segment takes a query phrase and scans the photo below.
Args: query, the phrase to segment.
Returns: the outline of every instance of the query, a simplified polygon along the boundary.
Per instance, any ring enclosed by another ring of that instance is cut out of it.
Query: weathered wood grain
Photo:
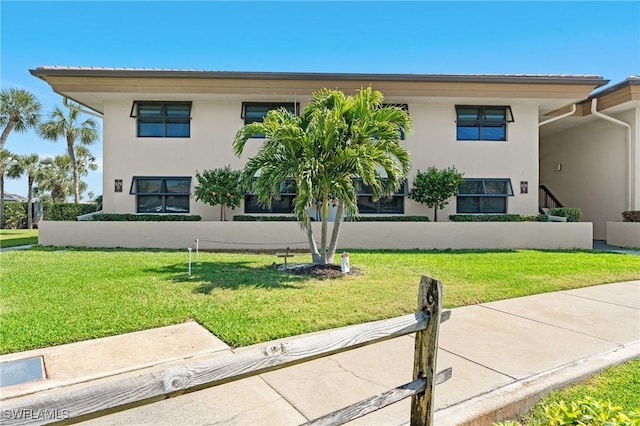
[[[437,356],[439,326],[442,320],[437,321],[429,321],[426,328],[416,333],[413,379],[426,378],[426,387],[424,393],[416,394],[412,396],[410,426],[432,426],[433,422],[434,402],[434,381]],[[422,276],[420,285],[418,299],[418,312],[424,312],[426,316],[441,319],[442,282],[426,276]]]
[[[414,314],[332,330],[321,334],[299,338],[287,342],[268,345],[241,353],[198,362],[188,362],[165,369],[61,388],[2,402],[2,412],[18,413],[35,412],[50,412],[65,413],[69,419],[16,418],[18,416],[1,416],[0,425],[22,425],[76,422],[185,393],[256,375],[415,332],[424,329],[429,321],[429,313],[421,311]]]

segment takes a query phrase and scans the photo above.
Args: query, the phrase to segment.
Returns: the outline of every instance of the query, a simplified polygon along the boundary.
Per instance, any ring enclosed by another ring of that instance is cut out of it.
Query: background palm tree
[[[50,192],[52,202],[59,203],[65,202],[68,196],[74,193],[73,170],[70,158],[66,155],[60,155],[53,158],[47,158],[41,161],[41,171],[36,178],[37,188],[37,193],[42,195],[45,191]],[[86,184],[80,181],[79,187],[86,189]]]
[[[33,186],[37,176],[41,171],[41,159],[38,154],[34,153],[34,154],[23,155],[17,157],[17,162],[9,167],[8,176],[14,178],[18,178],[24,174],[26,174],[28,187],[27,198],[27,226],[29,230],[33,228]]]
[[[9,151],[5,149],[0,149],[0,229],[4,226],[4,182],[5,175],[10,167],[13,165],[16,160],[16,155]]]
[[[293,212],[305,230],[314,263],[333,263],[343,212],[348,216],[358,215],[356,177],[370,187],[375,199],[391,195],[401,187],[411,169],[410,154],[400,145],[401,131],[410,134],[412,130],[411,119],[402,108],[383,105],[383,94],[369,88],[358,91],[355,96],[346,96],[340,91],[323,89],[313,94],[311,102],[300,117],[296,117],[284,109],[270,111],[262,122],[256,122],[246,125],[238,131],[234,141],[235,155],[241,155],[248,139],[256,135],[265,135],[265,142],[256,155],[248,160],[242,178],[244,186],[254,191],[260,203],[269,206],[273,197],[279,198],[283,182],[290,180],[296,184]],[[321,239],[319,248],[312,231],[309,209],[312,204],[319,204],[321,213]],[[337,205],[331,241],[328,242],[328,221],[329,205],[334,199]]]
[[[32,128],[36,128],[40,121],[40,113],[41,105],[35,96],[26,90],[14,88],[0,90],[0,124],[3,128],[0,138],[0,150],[4,148],[5,143],[12,130],[23,133]]]
[[[97,122],[91,118],[80,121],[80,114],[79,105],[71,102],[67,117],[60,107],[56,107],[50,115],[50,120],[41,124],[40,129],[40,134],[43,138],[56,141],[60,138],[64,138],[67,143],[67,154],[71,163],[73,179],[73,189],[74,199],[77,204],[80,200],[80,188],[79,165],[76,156],[75,146],[78,141],[83,145],[89,145],[93,143],[98,139]]]

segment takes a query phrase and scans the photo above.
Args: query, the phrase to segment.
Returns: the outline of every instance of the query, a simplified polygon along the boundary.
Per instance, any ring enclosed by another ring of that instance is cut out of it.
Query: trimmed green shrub
[[[28,205],[26,202],[12,201],[6,201],[4,204],[4,220],[3,229],[26,229],[28,217],[27,212]]]
[[[578,208],[568,208],[562,207],[564,208],[555,208],[549,209],[548,214],[555,216],[566,217],[568,222],[579,222],[581,215],[581,210]]]
[[[360,217],[346,218],[345,221],[350,222],[428,222],[431,220],[426,216],[358,216]]]
[[[637,211],[626,211],[622,212],[623,220],[625,222],[640,222],[640,211],[636,210]]]
[[[57,221],[75,221],[78,215],[79,216],[90,213],[95,212],[97,208],[96,204],[65,203],[45,203],[43,210],[43,216],[44,220]]]
[[[201,216],[197,215],[192,215],[164,214],[166,215],[158,214],[97,214],[92,217],[92,221],[145,221],[150,222],[173,221],[201,221]]]
[[[526,222],[533,222],[538,221],[543,222],[548,221],[548,217],[545,215],[527,215],[507,214],[485,215],[459,214],[449,215],[449,219],[454,222]]]
[[[297,220],[295,216],[274,216],[270,215],[266,216],[240,215],[233,215],[233,221],[295,221]],[[310,220],[314,221],[314,218],[310,218]]]
[[[620,406],[614,406],[610,401],[602,402],[588,396],[583,399],[569,402],[562,401],[543,406],[546,419],[546,425],[553,426],[583,425],[596,426],[636,426],[640,425],[640,413],[637,409],[625,413]],[[519,422],[507,421],[509,422],[493,423],[494,426],[520,426]]]

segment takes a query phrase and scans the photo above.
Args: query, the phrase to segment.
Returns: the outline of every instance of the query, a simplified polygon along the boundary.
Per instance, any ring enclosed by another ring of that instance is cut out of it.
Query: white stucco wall
[[[187,249],[195,246],[196,239],[201,241],[200,248],[226,250],[283,250],[289,247],[294,250],[307,250],[306,235],[296,222],[68,222],[41,221],[39,228],[39,244],[61,246],[147,248]],[[491,222],[464,223],[452,222],[431,223],[423,222],[350,222],[342,224],[339,239],[339,249],[520,249],[592,249],[592,228],[590,223],[510,222],[501,223]],[[314,233],[319,242],[319,224],[315,224]]]
[[[625,128],[601,119],[597,119],[541,140],[540,145],[540,183],[546,185],[565,207],[579,207],[582,212],[582,220],[593,223],[594,239],[606,239],[606,221],[621,221],[621,212],[627,209],[627,152]],[[613,117],[631,124],[635,121],[635,111],[631,110]],[[557,164],[561,164],[561,171],[557,170]]]
[[[248,97],[203,95],[173,95],[168,99],[156,94],[132,94],[129,100],[107,100],[105,104],[104,125],[104,185],[103,204],[105,213],[135,213],[135,196],[129,193],[133,176],[192,176],[192,189],[196,182],[194,172],[231,165],[233,169],[240,169],[248,157],[255,153],[263,140],[250,141],[243,158],[237,158],[232,151],[232,143],[235,133],[243,124],[240,114],[242,102],[255,100]],[[416,132],[404,142],[413,156],[414,170],[409,180],[410,184],[418,169],[424,170],[430,166],[441,168],[453,165],[469,178],[511,178],[515,196],[508,198],[508,213],[535,214],[537,210],[538,165],[537,159],[538,147],[537,107],[533,105],[510,103],[516,122],[508,124],[508,138],[507,142],[456,141],[455,104],[423,98],[410,98],[406,100],[393,98],[393,102],[407,102]],[[133,100],[160,100],[192,100],[191,138],[136,138],[136,119],[129,117]],[[191,199],[190,213],[200,215],[206,220],[219,220],[219,206],[214,208]],[[404,214],[433,216],[433,211],[406,198]],[[455,197],[447,208],[439,213],[439,220],[447,220],[448,215],[455,213]],[[123,193],[114,193],[114,179],[123,179]],[[528,181],[529,194],[520,194],[520,181]],[[483,101],[475,99],[465,103],[483,105]],[[297,99],[303,109],[308,100]],[[243,206],[233,213],[243,213]]]

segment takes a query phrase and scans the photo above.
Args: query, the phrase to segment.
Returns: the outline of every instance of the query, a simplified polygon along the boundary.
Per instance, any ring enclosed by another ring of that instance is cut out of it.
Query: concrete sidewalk
[[[453,378],[436,388],[436,425],[490,425],[492,421],[504,420],[527,408],[542,394],[592,375],[609,366],[640,357],[640,280],[525,297],[453,309],[451,319],[442,324],[439,343],[438,369],[453,367]],[[296,425],[408,382],[412,379],[414,340],[410,335],[210,389],[202,390],[85,422],[89,425]],[[20,395],[62,386],[82,386],[82,382],[170,365],[180,359],[198,360],[248,350],[244,348],[232,350],[194,322],[175,326],[22,353],[2,356],[0,361],[40,355],[45,357],[49,379],[5,388],[0,391],[0,399],[7,401]],[[374,425],[399,425],[408,423],[411,402],[405,400],[351,423]]]

